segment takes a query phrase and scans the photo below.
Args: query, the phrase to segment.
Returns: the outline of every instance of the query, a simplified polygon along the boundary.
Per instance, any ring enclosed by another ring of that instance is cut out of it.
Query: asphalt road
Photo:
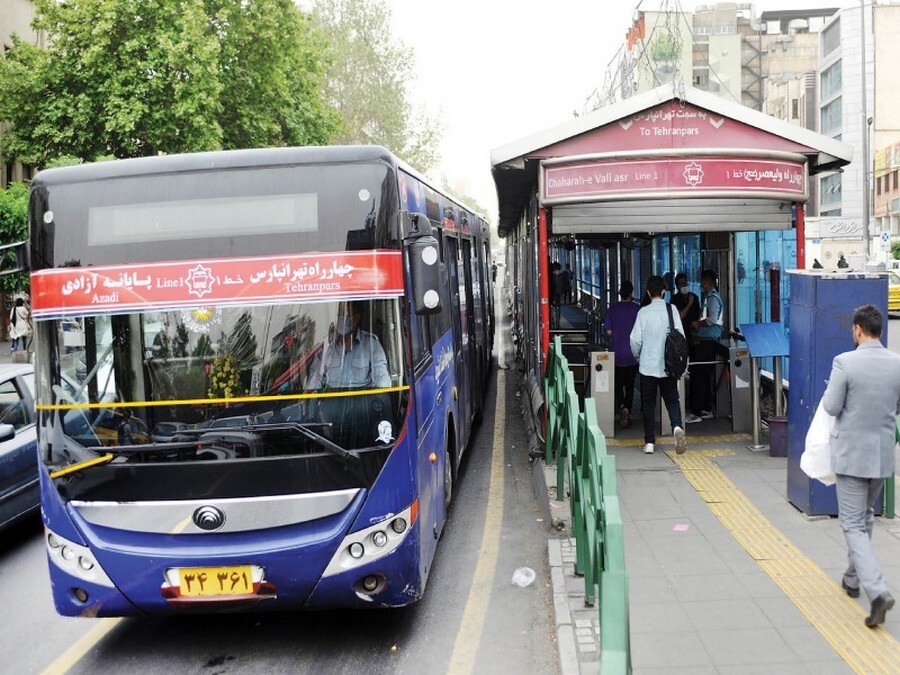
[[[557,673],[558,663],[546,551],[548,528],[533,490],[524,423],[518,398],[518,371],[494,369],[494,374],[504,380],[502,388],[492,379],[482,425],[476,430],[456,488],[450,519],[443,534],[424,598],[410,607],[392,610],[193,616],[163,619],[78,619],[57,617],[52,606],[40,522],[36,518],[0,535],[0,594],[5,606],[0,642],[4,673],[167,673],[370,673]],[[515,568],[525,566],[535,569],[537,581],[523,589],[510,583]],[[495,429],[495,405],[501,413],[500,425]],[[498,387],[504,393],[501,401],[495,400]]]

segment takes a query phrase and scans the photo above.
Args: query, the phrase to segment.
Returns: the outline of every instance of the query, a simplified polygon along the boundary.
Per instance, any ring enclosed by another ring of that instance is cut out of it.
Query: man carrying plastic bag
[[[871,540],[874,521],[874,503],[882,489],[885,478],[894,474],[895,417],[900,411],[900,356],[887,350],[880,342],[884,318],[877,307],[868,303],[854,310],[852,331],[856,349],[834,357],[830,378],[820,406],[835,418],[830,441],[840,523],[848,545],[849,565],[842,578],[842,586],[851,597],[858,597],[861,586],[871,603],[870,615],[865,619],[866,626],[873,627],[884,622],[886,614],[895,604],[877,562]]]

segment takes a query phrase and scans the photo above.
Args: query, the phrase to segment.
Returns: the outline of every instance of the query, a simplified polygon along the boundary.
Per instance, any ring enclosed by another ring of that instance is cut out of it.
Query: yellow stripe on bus
[[[247,403],[286,400],[301,400],[369,395],[399,392],[410,390],[408,385],[392,387],[363,390],[332,392],[316,392],[301,394],[234,397],[226,398],[186,399],[89,403],[51,404],[37,404],[35,409],[43,411],[58,411],[111,408],[137,408],[190,405],[213,405]]]

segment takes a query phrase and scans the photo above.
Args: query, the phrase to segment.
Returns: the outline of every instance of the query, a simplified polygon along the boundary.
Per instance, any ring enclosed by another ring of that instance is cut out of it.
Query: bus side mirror
[[[437,239],[431,233],[408,238],[407,251],[414,310],[418,315],[436,314],[442,312],[441,289],[440,258]]]

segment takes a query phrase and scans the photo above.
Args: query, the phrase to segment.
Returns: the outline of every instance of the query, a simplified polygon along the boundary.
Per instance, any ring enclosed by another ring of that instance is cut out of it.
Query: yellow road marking
[[[298,394],[253,396],[222,398],[188,399],[86,403],[54,404],[36,404],[35,409],[45,411],[57,411],[110,408],[136,408],[170,406],[187,405],[233,405],[239,403],[249,403],[284,400],[299,400],[357,396],[371,395],[406,391],[410,388],[407,384],[401,386],[361,390],[313,392]]]
[[[498,371],[493,442],[492,448],[493,452],[485,522],[479,557],[463,613],[461,625],[456,637],[450,661],[449,671],[455,675],[474,672],[475,659],[482,635],[500,548],[500,532],[503,515],[504,477],[504,449],[503,434],[505,423],[505,374]]]
[[[844,593],[841,587],[807,557],[763,515],[712,460],[715,455],[733,454],[728,451],[689,452],[679,456],[670,450],[667,455],[682,469],[683,473],[725,527],[846,662],[855,673],[896,673],[900,659],[900,643],[882,627],[872,629],[864,626],[865,611]]]
[[[67,672],[112,630],[121,622],[121,618],[108,618],[102,620],[43,671],[41,675],[63,675]]]

